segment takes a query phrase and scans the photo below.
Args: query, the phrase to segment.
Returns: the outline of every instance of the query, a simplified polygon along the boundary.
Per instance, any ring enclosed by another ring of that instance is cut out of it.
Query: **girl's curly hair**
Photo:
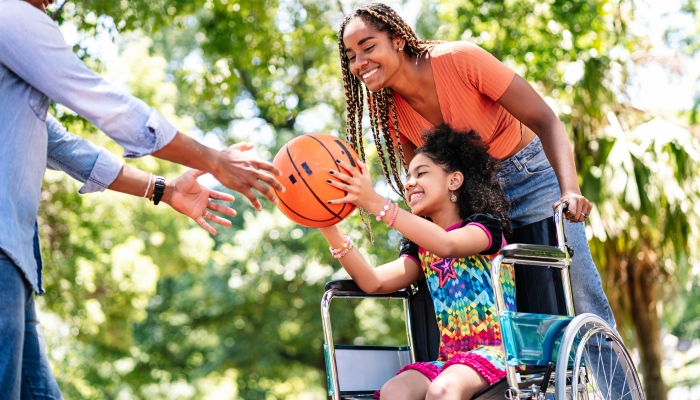
[[[464,175],[464,182],[455,193],[458,198],[459,214],[461,219],[465,219],[473,214],[486,213],[499,217],[504,234],[509,237],[512,232],[508,212],[510,205],[495,176],[500,171],[500,162],[487,152],[488,147],[474,130],[466,132],[456,131],[446,124],[442,124],[422,134],[424,145],[416,150],[416,154],[423,154],[439,165],[448,173],[458,171]]]

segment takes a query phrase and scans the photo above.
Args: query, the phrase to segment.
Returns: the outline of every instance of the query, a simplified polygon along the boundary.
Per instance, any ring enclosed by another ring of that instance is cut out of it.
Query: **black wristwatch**
[[[164,193],[164,191],[166,187],[165,179],[161,176],[157,176],[156,175],[154,188],[153,195],[152,199],[155,205],[158,205],[161,200]]]

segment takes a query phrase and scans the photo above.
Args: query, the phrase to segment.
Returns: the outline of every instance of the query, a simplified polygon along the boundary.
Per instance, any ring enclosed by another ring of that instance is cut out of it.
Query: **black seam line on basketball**
[[[320,220],[312,219],[298,213],[288,205],[280,198],[277,199],[290,211],[296,215],[306,220],[314,222],[327,222],[338,218],[338,223],[341,219],[340,218],[335,216],[325,220]]]
[[[334,162],[335,164],[335,158],[331,151],[326,147],[324,143],[313,136],[309,135],[308,136],[308,137],[318,142],[329,155]],[[343,206],[339,212],[339,214],[344,212],[346,206],[350,206],[346,203],[343,203]],[[342,172],[339,167],[338,167],[336,162],[336,167],[338,171],[338,172]],[[347,155],[350,159],[350,155],[345,148],[346,154]],[[343,191],[343,192],[346,197],[348,193],[347,191]]]
[[[344,151],[348,158],[352,167],[356,167],[355,161],[350,156],[350,154],[348,150],[342,141],[338,140],[333,141],[338,144]]]
[[[335,164],[336,159],[332,153],[325,145],[325,144],[316,138],[310,135],[308,135],[308,137],[318,142],[327,152]],[[343,203],[343,207],[340,211],[339,213],[342,213],[345,209],[347,203]],[[339,167],[338,167],[336,162],[336,165],[338,172],[342,172]],[[346,197],[348,193],[347,191],[343,191],[343,192]],[[346,148],[346,154],[348,155],[348,159],[350,156]]]
[[[344,219],[340,215],[332,211],[315,193],[311,188],[302,175],[298,169],[296,164],[291,156],[288,146],[286,146],[286,151],[291,162],[291,163],[298,175],[309,191],[320,204],[330,213],[337,218]],[[344,204],[342,211],[344,210],[345,206]]]

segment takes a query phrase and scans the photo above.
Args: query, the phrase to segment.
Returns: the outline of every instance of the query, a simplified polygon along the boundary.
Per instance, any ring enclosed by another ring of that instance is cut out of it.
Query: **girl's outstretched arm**
[[[401,233],[407,238],[429,252],[443,258],[459,258],[472,256],[481,253],[490,248],[493,240],[500,242],[501,238],[490,238],[485,230],[475,225],[469,225],[462,228],[446,231],[439,226],[406,210],[399,209],[396,219],[392,227]]]
[[[340,263],[361,289],[368,293],[389,293],[406,288],[421,277],[420,267],[412,258],[404,257],[380,266],[376,268],[372,268],[357,249],[353,248],[339,259]],[[338,226],[318,228],[333,249],[341,248],[346,242],[346,238]]]
[[[484,230],[477,226],[471,225],[458,229],[447,231],[434,223],[402,209],[399,209],[392,227],[427,251],[443,258],[447,257],[458,258],[471,256],[483,252],[489,248],[492,240],[499,240],[502,238],[491,238]],[[328,179],[328,183],[346,192],[346,196],[340,199],[329,201],[329,204],[351,203],[363,208],[376,215],[384,206],[387,202],[386,198],[379,195],[374,190],[368,168],[363,162],[357,160],[362,172],[358,172],[348,164],[339,160],[339,165],[346,170],[348,174],[342,174],[332,170],[330,174],[339,180]],[[389,222],[393,215],[393,208],[388,212],[380,221]]]

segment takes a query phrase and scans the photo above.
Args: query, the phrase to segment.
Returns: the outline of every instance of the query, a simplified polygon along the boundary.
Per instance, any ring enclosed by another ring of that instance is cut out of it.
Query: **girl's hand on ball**
[[[360,171],[345,162],[340,160],[336,160],[337,164],[347,173],[338,172],[333,170],[329,171],[330,175],[336,179],[328,179],[328,184],[337,188],[347,193],[347,195],[339,199],[328,201],[328,204],[336,204],[351,203],[359,207],[367,209],[372,204],[376,204],[379,198],[379,202],[385,201],[374,190],[368,166],[358,159],[357,161]]]

